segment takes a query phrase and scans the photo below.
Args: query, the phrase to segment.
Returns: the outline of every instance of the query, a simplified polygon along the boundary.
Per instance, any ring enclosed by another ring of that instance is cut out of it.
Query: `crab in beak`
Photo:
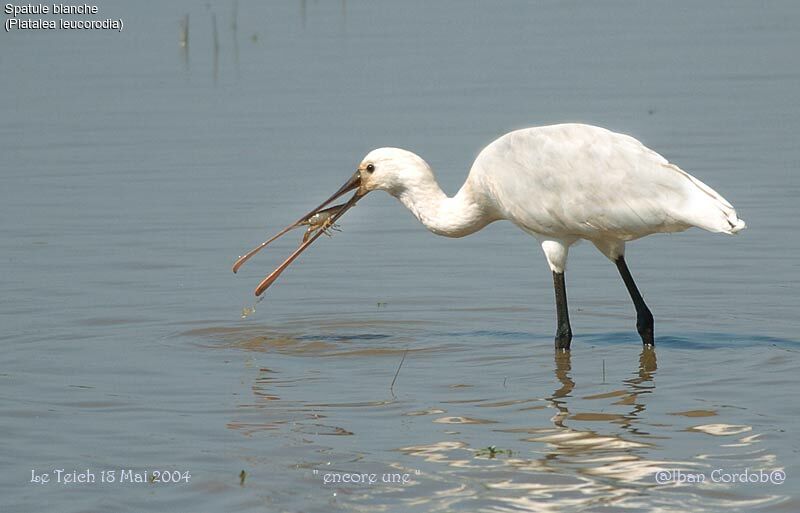
[[[316,240],[323,234],[327,232],[342,215],[356,204],[367,192],[362,187],[361,175],[360,171],[356,171],[351,178],[331,196],[321,204],[291,224],[238,259],[231,268],[235,274],[243,264],[262,249],[289,231],[302,226],[308,227],[301,243],[296,250],[273,271],[260,282],[255,290],[255,295],[260,296],[281,274],[288,266]],[[330,207],[328,205],[351,190],[356,190],[355,194],[346,202]]]

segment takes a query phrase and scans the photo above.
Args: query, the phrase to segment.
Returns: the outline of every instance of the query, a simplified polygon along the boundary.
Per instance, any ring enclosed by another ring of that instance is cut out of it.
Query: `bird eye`
[[[371,163],[366,166],[366,168],[367,172],[371,173],[374,172],[375,168],[374,164]]]

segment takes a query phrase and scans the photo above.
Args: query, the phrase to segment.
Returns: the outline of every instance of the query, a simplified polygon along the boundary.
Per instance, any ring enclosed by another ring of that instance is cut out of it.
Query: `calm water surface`
[[[800,511],[798,332],[798,134],[800,130],[800,7],[795,2],[612,3],[357,2],[239,2],[103,2],[100,17],[124,18],[124,32],[16,32],[0,34],[0,174],[0,317],[3,354],[0,370],[0,495],[4,512],[303,511],[707,511]],[[555,322],[550,272],[534,240],[502,222],[462,241],[434,237],[388,195],[372,194],[342,220],[343,231],[316,244],[257,305],[250,291],[297,243],[293,235],[231,275],[234,258],[327,196],[348,177],[364,153],[388,144],[412,149],[431,162],[447,192],[455,193],[479,148],[511,128],[568,121],[589,122],[634,135],[724,194],[750,226],[737,238],[698,232],[652,237],[631,245],[627,260],[656,317],[657,352],[641,352],[630,302],[615,269],[588,244],[575,248],[567,276],[575,337],[572,356],[553,356]],[[178,470],[192,474],[188,484],[32,484],[30,474],[56,470],[128,471]],[[717,468],[728,474],[782,470],[787,480],[780,484],[657,484],[659,470],[710,476]],[[375,474],[377,483],[330,483],[358,474]],[[181,21],[188,14],[189,45],[181,49]]]

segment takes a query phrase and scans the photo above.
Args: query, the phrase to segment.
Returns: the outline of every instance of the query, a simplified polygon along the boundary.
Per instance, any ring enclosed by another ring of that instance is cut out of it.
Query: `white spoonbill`
[[[733,234],[745,228],[732,205],[713,189],[676,166],[632,137],[585,124],[560,124],[520,129],[501,136],[481,151],[473,164],[465,183],[454,197],[448,197],[440,188],[429,165],[415,153],[397,148],[379,148],[367,154],[352,177],[327,201],[239,259],[233,267],[234,272],[255,253],[286,232],[301,225],[309,227],[303,242],[294,253],[259,284],[255,291],[257,296],[270,286],[289,264],[363,196],[374,190],[383,190],[395,197],[413,213],[425,227],[437,235],[462,238],[497,220],[509,220],[539,241],[553,275],[557,313],[556,349],[568,350],[572,337],[569,319],[564,275],[570,246],[582,238],[589,241],[616,265],[635,306],[638,330],[644,345],[654,345],[653,318],[632,277],[624,259],[625,243],[653,233],[679,232],[694,226],[712,232]],[[347,202],[333,207],[323,208],[350,190],[357,190]]]

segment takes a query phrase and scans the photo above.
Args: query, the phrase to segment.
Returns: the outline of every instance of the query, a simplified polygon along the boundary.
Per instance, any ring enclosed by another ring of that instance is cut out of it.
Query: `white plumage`
[[[433,233],[458,238],[472,233],[497,220],[509,220],[542,242],[548,241],[562,247],[556,251],[545,249],[552,271],[563,272],[568,247],[579,239],[590,240],[612,260],[624,253],[624,243],[653,233],[682,231],[694,226],[713,232],[733,234],[745,227],[732,205],[714,190],[632,137],[585,124],[562,124],[551,126],[528,128],[508,133],[488,145],[476,158],[465,184],[453,198],[448,198],[439,188],[431,169],[423,159],[408,151],[395,148],[381,148],[368,153],[359,169],[372,163],[376,170],[370,175],[362,174],[362,188],[366,191],[380,188],[397,197]]]
[[[513,131],[492,142],[477,157],[465,183],[454,197],[449,198],[440,188],[429,165],[413,152],[395,148],[380,148],[369,153],[360,164],[356,173],[330,198],[294,223],[238,259],[233,268],[234,272],[257,252],[282,235],[297,227],[309,226],[303,244],[257,286],[256,295],[262,294],[298,256],[363,196],[373,190],[383,190],[396,197],[433,233],[451,237],[461,237],[474,232],[497,220],[509,220],[539,240],[553,274],[558,324],[555,342],[558,349],[569,349],[572,336],[568,313],[564,274],[570,246],[581,239],[589,240],[616,265],[633,301],[637,314],[637,329],[645,345],[654,345],[653,317],[637,288],[624,259],[625,242],[655,233],[682,231],[694,226],[713,232],[732,234],[746,228],[731,204],[715,191],[633,138],[601,128],[582,124],[562,124]],[[346,203],[324,208],[337,198],[356,188],[356,192]]]
[[[492,142],[477,157],[463,186],[454,197],[448,198],[439,187],[429,165],[414,153],[395,148],[380,148],[369,153],[359,166],[361,195],[372,190],[384,190],[399,199],[430,231],[443,236],[460,237],[472,233],[497,220],[509,220],[539,240],[556,281],[556,296],[559,303],[559,277],[563,296],[563,319],[559,308],[559,327],[562,334],[560,347],[568,349],[570,336],[563,279],[569,247],[580,239],[591,241],[599,250],[618,265],[636,305],[642,337],[645,343],[652,344],[652,318],[627,271],[623,257],[626,242],[654,233],[682,231],[694,226],[708,231],[732,234],[746,228],[731,204],[707,185],[679,168],[634,138],[598,127],[581,124],[561,124],[513,131]]]

